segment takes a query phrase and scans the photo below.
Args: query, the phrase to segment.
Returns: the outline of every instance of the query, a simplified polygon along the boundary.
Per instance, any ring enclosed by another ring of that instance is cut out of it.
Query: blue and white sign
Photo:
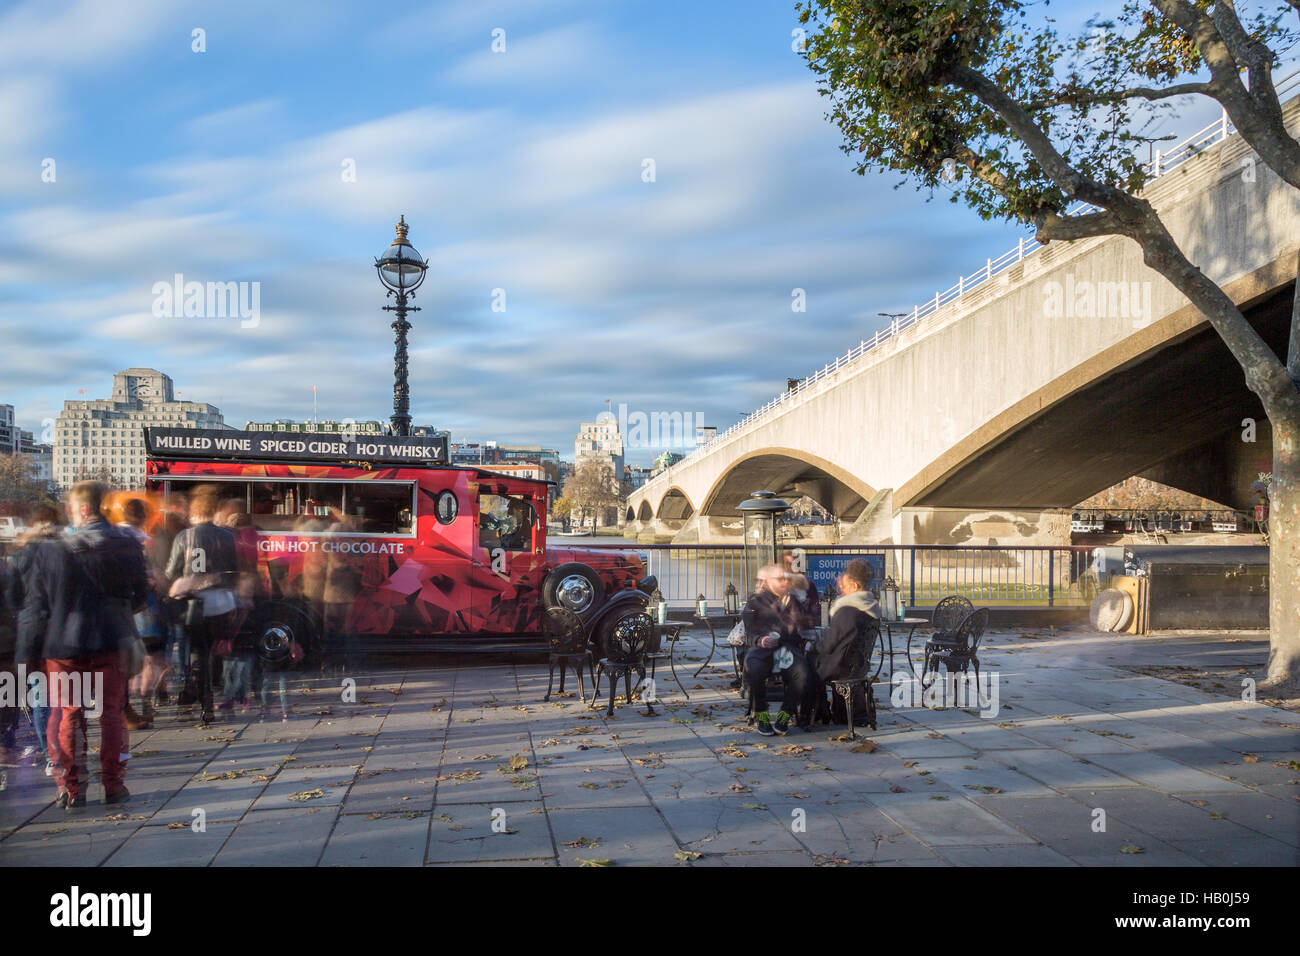
[[[862,559],[872,566],[875,573],[873,583],[877,588],[885,576],[885,555],[881,553],[859,553],[838,552],[829,554],[805,554],[805,574],[816,587],[819,594],[824,594],[827,588],[833,584],[850,561]]]

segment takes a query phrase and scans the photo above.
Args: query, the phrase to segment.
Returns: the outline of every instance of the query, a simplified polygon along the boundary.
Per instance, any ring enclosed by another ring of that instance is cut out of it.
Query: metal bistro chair
[[[640,611],[617,618],[606,632],[603,650],[604,655],[597,663],[596,691],[593,697],[593,705],[600,695],[600,676],[607,671],[610,676],[610,693],[606,716],[613,716],[614,702],[619,677],[623,677],[626,683],[628,704],[632,703],[632,671],[637,671],[641,680],[645,678],[649,662],[649,650],[653,634],[653,620],[647,612]],[[647,699],[647,716],[655,715],[652,701]]]
[[[951,595],[940,600],[933,610],[931,618],[931,625],[936,635],[953,632],[968,615],[974,611],[974,606],[968,598],[958,595]]]
[[[548,688],[543,700],[550,701],[556,666],[560,669],[559,693],[564,694],[566,673],[569,667],[573,667],[577,675],[581,699],[585,705],[584,668],[590,668],[592,663],[585,629],[580,619],[574,612],[559,606],[545,608],[543,615],[543,631],[549,642],[549,667]]]
[[[938,666],[941,662],[949,674],[961,671],[964,675],[973,663],[977,685],[979,677],[978,644],[987,625],[990,612],[988,608],[981,608],[968,614],[951,634],[951,639],[939,640],[939,634],[927,641],[924,649],[925,657],[922,673],[922,689],[928,689],[938,677]],[[925,679],[933,672],[928,684]]]
[[[874,678],[871,665],[871,654],[867,647],[861,647],[859,656],[861,663],[856,673],[849,677],[830,680],[826,682],[832,689],[833,694],[838,696],[844,701],[849,740],[857,739],[854,726],[853,709],[853,690],[860,684],[863,688],[866,704],[867,717],[866,724],[872,731],[877,729],[876,708],[873,687]],[[875,642],[879,643],[880,639],[879,626],[877,622]],[[871,642],[869,638],[864,642],[869,646]]]

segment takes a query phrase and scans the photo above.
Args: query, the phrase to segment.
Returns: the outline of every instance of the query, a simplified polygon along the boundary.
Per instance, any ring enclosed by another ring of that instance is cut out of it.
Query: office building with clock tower
[[[63,410],[56,421],[53,461],[54,480],[63,490],[86,478],[108,479],[115,487],[135,488],[143,486],[145,474],[144,428],[152,426],[221,429],[226,428],[221,412],[215,406],[205,403],[177,400],[171,377],[155,369],[133,368],[116,373],[111,398],[106,399],[65,401]]]

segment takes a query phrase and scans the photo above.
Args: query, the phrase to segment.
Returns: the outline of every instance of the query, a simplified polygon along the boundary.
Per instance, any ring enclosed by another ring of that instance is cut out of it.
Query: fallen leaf
[[[305,802],[309,800],[324,798],[323,790],[318,788],[313,790],[299,792],[289,795],[288,800],[296,802]]]

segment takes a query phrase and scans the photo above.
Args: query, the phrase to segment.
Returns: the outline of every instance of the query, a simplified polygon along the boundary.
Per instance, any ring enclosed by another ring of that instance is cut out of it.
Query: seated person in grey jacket
[[[874,572],[867,562],[857,559],[849,562],[836,582],[841,596],[831,606],[829,626],[816,646],[815,663],[818,675],[824,681],[846,679],[863,674],[879,634],[880,607],[870,587]]]

